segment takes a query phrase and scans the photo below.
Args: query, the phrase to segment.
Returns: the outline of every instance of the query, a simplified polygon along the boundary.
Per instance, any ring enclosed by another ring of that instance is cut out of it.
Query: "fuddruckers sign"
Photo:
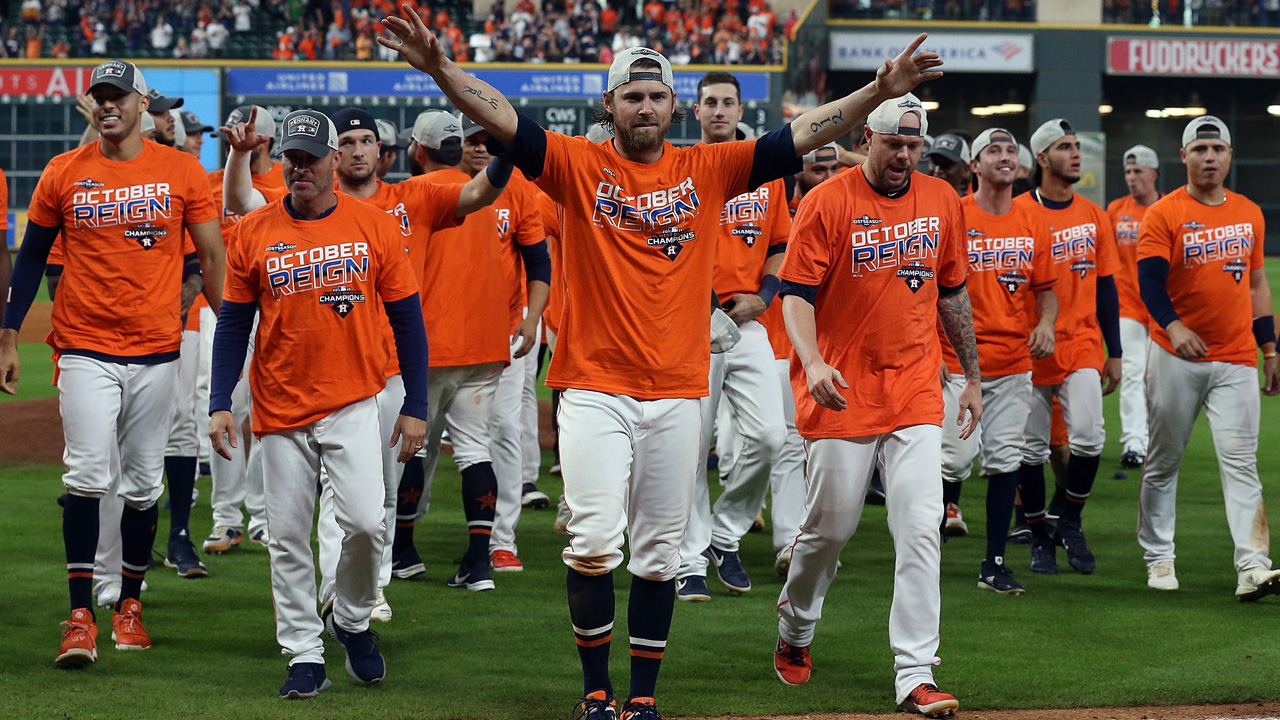
[[[1183,76],[1194,77],[1280,77],[1280,41],[1266,41],[1218,38],[1201,39],[1193,38],[1108,37],[1107,73],[1117,75]]]

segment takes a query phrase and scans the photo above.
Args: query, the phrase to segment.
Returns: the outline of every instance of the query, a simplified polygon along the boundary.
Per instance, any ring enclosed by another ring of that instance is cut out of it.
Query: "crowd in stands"
[[[396,60],[395,54],[374,41],[384,30],[380,20],[406,3],[392,0],[22,0],[17,12],[0,20],[4,57],[245,58],[283,60]],[[509,11],[497,0],[486,19],[473,18],[470,0],[407,0],[409,4],[440,37],[447,51],[456,61],[545,63],[610,62],[615,51],[642,45],[663,50],[674,63],[781,64],[784,58],[783,38],[797,21],[794,11],[784,23],[764,0],[543,0],[539,8],[529,0],[521,0]]]
[[[1153,12],[1159,12],[1159,25],[1230,26],[1280,26],[1280,0],[1137,0],[1102,0],[1102,19],[1103,23],[1151,24]],[[831,17],[841,18],[987,21],[1036,21],[1036,0],[830,0]]]

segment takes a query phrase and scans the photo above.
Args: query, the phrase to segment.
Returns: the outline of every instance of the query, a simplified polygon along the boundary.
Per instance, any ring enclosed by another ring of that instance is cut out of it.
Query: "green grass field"
[[[341,647],[327,642],[328,669],[335,686],[310,703],[284,703],[275,696],[286,670],[274,639],[266,550],[254,546],[206,559],[212,576],[189,582],[161,568],[150,574],[144,615],[156,645],[144,653],[114,651],[104,611],[99,663],[83,671],[61,671],[51,662],[67,612],[56,465],[0,469],[8,499],[0,513],[0,552],[6,559],[0,610],[9,624],[0,636],[0,707],[4,716],[24,718],[567,718],[582,687],[564,597],[563,538],[552,533],[553,511],[527,511],[518,530],[525,573],[497,576],[497,592],[474,594],[444,585],[465,545],[458,474],[448,459],[442,460],[431,512],[416,531],[428,571],[424,579],[394,582],[387,592],[396,618],[379,629],[389,675],[379,688],[360,688],[344,673]],[[1099,561],[1097,574],[1047,577],[1030,574],[1026,546],[1010,546],[1009,564],[1029,589],[1023,597],[994,596],[975,587],[984,544],[980,536],[956,539],[943,546],[942,664],[936,672],[940,686],[960,697],[963,709],[1237,702],[1280,699],[1280,649],[1274,641],[1280,622],[1280,596],[1247,606],[1234,599],[1235,577],[1211,437],[1201,421],[1182,467],[1177,593],[1150,591],[1136,540],[1138,474],[1114,481],[1118,458],[1116,398],[1107,398],[1108,446],[1084,526]],[[736,598],[716,586],[711,604],[678,605],[659,690],[661,706],[668,715],[770,715],[892,710],[892,660],[887,635],[893,556],[883,508],[868,507],[859,533],[847,548],[813,646],[814,677],[806,687],[785,687],[775,679],[771,665],[780,579],[773,574],[768,535],[749,535],[742,551],[755,588]],[[1259,465],[1268,496],[1274,499],[1280,460],[1280,398],[1264,398]],[[962,503],[970,528],[982,532],[984,482],[970,481]],[[197,538],[210,530],[208,479],[203,479],[191,529]],[[625,638],[628,575],[618,572],[618,638]],[[614,650],[614,686],[626,692],[626,644]],[[541,487],[555,498],[559,478],[545,476]],[[24,398],[37,383],[24,378]]]

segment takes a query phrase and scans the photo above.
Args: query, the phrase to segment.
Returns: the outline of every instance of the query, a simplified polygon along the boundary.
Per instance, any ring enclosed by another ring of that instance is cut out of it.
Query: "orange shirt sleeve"
[[[28,214],[29,221],[45,227],[62,227],[63,221],[61,194],[58,189],[61,185],[58,181],[58,174],[59,166],[54,163],[46,167],[40,178],[34,191],[29,205]]]
[[[1097,272],[1098,277],[1113,276],[1119,271],[1119,259],[1115,235],[1114,226],[1104,211],[1095,206],[1095,221],[1098,229],[1096,254]]]
[[[412,296],[418,292],[419,284],[410,264],[404,246],[398,223],[389,215],[383,214],[377,225],[378,278],[377,285],[379,295],[382,302],[395,302]]]
[[[753,189],[747,186],[753,166],[757,140],[749,140],[695,146],[705,149],[704,158],[715,171],[710,175],[724,179],[724,199],[729,199]]]
[[[950,206],[948,213],[949,221],[943,230],[945,235],[939,239],[938,269],[936,283],[940,286],[955,288],[965,282],[968,272],[966,232],[967,227],[964,218],[963,210],[958,195],[948,198],[947,202]]]
[[[515,238],[516,243],[520,245],[534,245],[546,239],[547,233],[543,224],[540,197],[532,185],[525,180],[519,187],[520,196],[516,206],[520,217],[513,219],[517,222]]]
[[[1250,268],[1253,270],[1263,269],[1265,261],[1265,219],[1263,214],[1257,206],[1252,207],[1254,234],[1254,241],[1252,253],[1250,259]]]
[[[545,132],[547,144],[542,174],[535,180],[536,184],[554,200],[562,205],[565,201],[564,194],[576,188],[572,167],[577,159],[582,153],[582,148],[589,144],[585,138],[572,137],[553,132]]]
[[[201,223],[220,219],[220,209],[214,201],[213,196],[208,184],[208,179],[203,168],[194,157],[188,156],[191,160],[186,177],[188,187],[184,197],[184,222],[189,225]]]
[[[462,219],[457,218],[457,210],[464,183],[438,183],[424,182],[414,185],[425,193],[423,206],[426,210],[425,220],[427,224],[427,231],[431,232],[456,227],[461,223]]]
[[[776,196],[771,197],[768,211],[772,216],[769,230],[770,234],[769,242],[770,246],[788,243],[792,228],[792,222],[789,208],[785,200],[785,183],[780,179],[769,184],[775,189]]]
[[[1042,290],[1057,283],[1058,277],[1052,262],[1051,238],[1047,225],[1037,219],[1025,214],[1033,227],[1034,247],[1031,271],[1031,288]]]
[[[792,233],[793,238],[789,244],[779,275],[781,279],[795,283],[814,286],[821,285],[828,275],[832,259],[832,229],[826,215],[832,212],[832,208],[827,208],[817,195],[810,194],[802,200],[796,215]]]
[[[1165,207],[1160,203],[1156,203],[1147,210],[1141,226],[1137,251],[1137,257],[1139,261],[1151,257],[1161,258],[1172,263],[1174,234],[1168,226],[1168,222],[1165,213]]]
[[[246,223],[241,223],[229,232],[227,238],[228,249],[227,256],[227,267],[224,284],[224,300],[241,303],[256,302],[259,297],[256,270],[251,263],[249,250],[246,246],[252,243],[240,240],[240,232]]]

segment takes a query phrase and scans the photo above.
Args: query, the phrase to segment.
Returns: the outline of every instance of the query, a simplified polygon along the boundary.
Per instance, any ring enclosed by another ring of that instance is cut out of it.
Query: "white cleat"
[[[375,605],[372,610],[370,620],[374,622],[387,622],[391,620],[393,615],[392,609],[387,600],[383,589],[379,588],[376,593],[376,598]]]
[[[775,572],[783,579],[787,578],[792,558],[792,547],[789,546],[777,553],[774,566]]]
[[[1173,561],[1156,561],[1148,566],[1148,586],[1153,589],[1167,591],[1179,590],[1179,583],[1176,577]]]
[[[1254,602],[1267,595],[1280,594],[1280,570],[1273,570],[1257,567],[1238,573],[1238,585],[1235,593],[1240,602]]]

